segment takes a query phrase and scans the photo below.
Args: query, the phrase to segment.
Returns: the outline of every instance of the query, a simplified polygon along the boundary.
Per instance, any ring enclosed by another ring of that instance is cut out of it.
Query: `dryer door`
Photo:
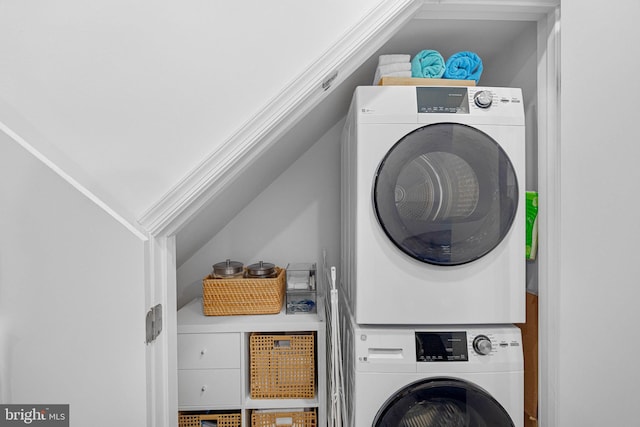
[[[408,386],[398,392],[388,400],[378,413],[373,423],[373,427],[514,427],[514,423],[504,408],[489,394],[475,385],[459,380],[441,378],[424,380]]]
[[[437,123],[420,128],[406,135],[391,148],[379,166],[374,180],[373,197],[374,210],[379,223],[388,237],[398,248],[411,257],[425,263],[448,266],[471,262],[487,254],[503,240],[515,218],[518,202],[518,183],[512,163],[498,143],[485,133],[470,126],[454,123]]]

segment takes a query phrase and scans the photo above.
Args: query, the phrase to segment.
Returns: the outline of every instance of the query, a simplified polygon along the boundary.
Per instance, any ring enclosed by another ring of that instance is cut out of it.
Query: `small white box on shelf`
[[[286,314],[309,313],[316,313],[316,263],[292,263],[287,266],[286,273]]]

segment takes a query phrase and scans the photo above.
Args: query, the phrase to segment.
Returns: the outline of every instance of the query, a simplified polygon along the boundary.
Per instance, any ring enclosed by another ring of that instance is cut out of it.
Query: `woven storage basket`
[[[283,305],[285,290],[285,269],[276,267],[277,276],[273,278],[214,278],[207,276],[203,281],[203,311],[204,315],[216,316],[231,315],[269,314],[275,314],[280,312]]]
[[[239,413],[202,414],[193,414],[179,413],[179,418],[178,427],[201,427],[201,422],[206,420],[211,421],[216,421],[218,427],[241,427],[241,414]]]
[[[250,337],[250,393],[252,398],[274,399],[287,398],[312,398],[315,394],[315,337],[313,333],[308,333],[281,335],[272,335],[260,333],[253,333]]]
[[[315,408],[311,411],[287,412],[265,412],[253,411],[251,417],[251,423],[252,427],[316,427],[317,425]]]

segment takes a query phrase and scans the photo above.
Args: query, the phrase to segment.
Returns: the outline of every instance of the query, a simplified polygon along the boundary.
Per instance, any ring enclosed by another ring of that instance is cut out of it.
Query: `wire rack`
[[[338,291],[336,287],[336,276],[337,274],[335,266],[328,267],[326,260],[326,251],[323,251],[322,277],[324,278],[325,286],[323,286],[325,305],[325,313],[327,321],[327,330],[326,334],[327,342],[327,423],[328,427],[342,427],[345,416],[344,410],[345,406],[344,386],[342,366],[342,352],[340,332],[339,313],[339,304]]]

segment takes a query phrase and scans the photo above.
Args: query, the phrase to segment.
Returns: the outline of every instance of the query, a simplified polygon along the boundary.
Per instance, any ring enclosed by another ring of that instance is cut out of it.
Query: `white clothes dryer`
[[[351,322],[343,336],[345,343],[344,365],[347,425],[353,427],[482,427],[522,427],[524,422],[524,379],[522,345],[520,330],[514,326],[443,326],[423,329],[398,326],[376,327],[361,327]]]
[[[356,88],[342,137],[341,246],[342,287],[358,324],[494,324],[523,322],[525,318],[525,123],[521,90],[516,88],[381,86],[366,86]]]

